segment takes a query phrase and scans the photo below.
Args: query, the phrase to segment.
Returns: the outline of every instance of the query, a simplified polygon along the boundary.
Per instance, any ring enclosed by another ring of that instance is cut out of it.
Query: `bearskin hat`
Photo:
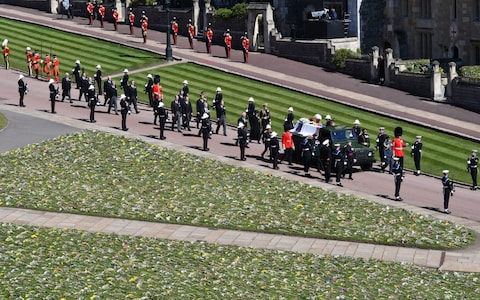
[[[403,131],[402,127],[397,127],[394,129],[394,133],[395,137],[398,137],[403,135]]]
[[[154,78],[154,82],[155,84],[160,83],[160,75],[155,75]]]

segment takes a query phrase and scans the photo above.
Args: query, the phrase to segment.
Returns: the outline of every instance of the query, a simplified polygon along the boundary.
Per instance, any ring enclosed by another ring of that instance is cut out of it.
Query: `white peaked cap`
[[[320,120],[322,119],[322,116],[319,114],[315,114],[314,118],[315,116],[315,119]]]
[[[360,123],[360,122],[357,118],[354,122],[355,125],[359,125]]]
[[[250,102],[254,102],[254,98],[252,97],[251,97],[247,100]]]
[[[448,174],[449,172],[449,170],[443,170],[443,174]]]
[[[149,75],[148,73],[147,78],[153,78],[153,77],[150,73]]]
[[[91,90],[93,90],[95,88],[94,85],[90,85],[88,89]]]
[[[76,60],[75,63],[76,64],[80,64],[80,60]]]
[[[54,79],[50,79],[49,82],[49,84],[54,83],[56,81]]]
[[[202,119],[206,119],[210,116],[206,113],[203,113],[202,117],[200,118]]]
[[[221,92],[223,90],[219,87],[217,87],[216,91],[219,92]]]
[[[160,107],[164,107],[164,103],[162,102],[160,102],[158,106],[158,107],[162,108]]]
[[[327,120],[331,120],[331,116],[330,115],[326,115],[325,118]]]
[[[97,69],[101,69],[101,65],[99,63],[96,67]]]
[[[267,124],[266,127],[266,129],[271,129],[271,125],[269,124]]]
[[[32,49],[30,47],[26,47],[26,51],[30,51]]]
[[[124,69],[124,73],[128,73],[129,72],[128,69]]]
[[[293,112],[293,107],[289,107],[288,110],[289,111]]]
[[[2,43],[2,47],[5,47],[8,43],[8,39],[4,39],[4,41]]]
[[[271,138],[277,137],[277,133],[276,132],[272,132],[271,134]]]
[[[184,79],[183,84],[188,84],[188,82],[189,81],[185,80]]]
[[[125,99],[126,98],[125,94],[121,94],[120,99]]]
[[[18,79],[23,79],[24,77],[24,75],[20,74],[19,73]]]
[[[327,140],[324,140],[322,144],[324,145],[328,145],[329,143],[329,139],[325,139]]]

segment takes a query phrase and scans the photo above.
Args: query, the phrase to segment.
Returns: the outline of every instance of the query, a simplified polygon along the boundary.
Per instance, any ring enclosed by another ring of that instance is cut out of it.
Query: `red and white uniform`
[[[148,21],[148,18],[143,20],[141,26],[142,30],[143,42],[145,44],[147,40]]]
[[[188,36],[190,47],[192,50],[193,48],[193,39],[195,35],[195,28],[190,22],[187,26]]]
[[[163,93],[162,86],[159,84],[155,84],[152,89],[153,98],[159,100],[163,100]]]
[[[119,15],[116,9],[115,9],[112,14],[114,22],[114,30],[117,31],[118,31],[118,23]]]
[[[242,41],[242,48],[244,59],[244,63],[248,63],[248,59],[249,43],[250,45],[249,40],[247,36],[243,36]]]
[[[100,20],[102,29],[104,26],[105,11],[105,7],[102,5],[101,4],[98,10],[99,13],[101,17]]]
[[[130,34],[134,35],[134,28],[135,14],[131,11],[130,10],[128,17],[130,29]]]
[[[173,44],[176,45],[178,32],[178,24],[174,19],[171,23],[171,29],[173,37]]]
[[[227,32],[224,37],[225,48],[226,52],[226,57],[229,58],[230,58],[230,54],[232,46],[232,36]]]
[[[43,62],[43,72],[46,73],[47,77],[47,80],[50,80],[51,63],[51,59],[49,55],[50,54],[46,54],[46,56]]]
[[[52,74],[55,78],[55,82],[58,83],[59,81],[60,70],[59,67],[59,61],[57,57],[55,55],[52,63],[53,67],[52,70]]]
[[[87,11],[89,15],[89,24],[87,25],[92,25],[93,23],[94,7],[94,6],[90,1],[87,5]]]

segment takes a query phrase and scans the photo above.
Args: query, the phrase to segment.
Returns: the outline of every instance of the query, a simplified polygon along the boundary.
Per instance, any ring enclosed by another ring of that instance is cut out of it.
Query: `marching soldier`
[[[213,98],[212,104],[213,108],[217,111],[217,109],[223,99],[222,89],[219,87],[216,88],[216,93],[214,99]],[[217,118],[219,117],[217,113]]]
[[[284,130],[287,131],[293,129],[294,127],[293,121],[294,121],[293,107],[289,107],[288,110],[287,115],[284,121]]]
[[[51,65],[52,65],[50,55],[48,52],[45,55],[45,59],[43,61],[43,71],[46,75],[47,79],[47,81],[50,81],[50,77]]]
[[[19,99],[19,106],[21,107],[25,107],[24,102],[24,97],[27,92],[27,83],[25,83],[24,79],[24,75],[20,74],[18,77],[18,89],[20,98]]]
[[[128,89],[129,75],[129,71],[128,69],[124,69],[124,74],[120,82],[120,84],[122,88],[123,89],[126,96],[128,97]]]
[[[157,110],[154,108],[157,108],[159,103],[162,102],[163,102],[163,90],[161,85],[160,84],[160,77],[159,75],[155,75],[154,78],[154,84],[152,88],[153,99],[154,117],[154,123],[156,126],[157,115],[158,117]]]
[[[300,144],[301,151],[301,155],[303,160],[305,176],[310,176],[309,172],[310,164],[312,156],[312,138],[313,137],[309,136],[304,137],[304,138]]]
[[[94,7],[93,3],[89,1],[87,4],[87,11],[89,18],[89,24],[87,25],[93,25],[94,11]]]
[[[76,85],[76,89],[80,89],[81,83],[80,65],[80,61],[78,60],[75,61],[75,66],[72,70],[72,76],[73,74],[75,79]]]
[[[209,151],[208,145],[208,141],[210,136],[211,127],[210,129],[210,122],[208,113],[204,112],[201,117],[201,131],[203,142],[203,151]]]
[[[59,80],[60,70],[59,65],[59,61],[57,55],[54,54],[53,56],[53,60],[51,64],[52,64],[52,76],[54,76],[55,80],[55,81],[58,85]]]
[[[3,56],[4,56],[5,67],[8,71],[9,68],[9,64],[10,50],[8,46],[8,39],[5,39],[2,43]]]
[[[115,114],[118,115],[117,104],[117,100],[118,92],[115,83],[115,81],[112,81],[110,87],[109,95],[110,97],[109,105],[107,111],[107,112],[109,115],[112,107],[114,108],[114,110]]]
[[[278,165],[279,147],[279,141],[276,132],[271,132],[271,134],[269,134],[269,145],[270,155],[273,161],[273,168],[275,169],[279,169]]]
[[[336,174],[336,182],[337,186],[343,187],[342,183],[341,182],[341,178],[343,171],[344,160],[343,159],[344,156],[340,148],[340,144],[338,143],[334,145],[335,148],[332,153],[332,158],[334,162],[334,166]]]
[[[176,20],[176,17],[174,16],[171,22],[171,32],[173,39],[173,45],[176,45],[177,41],[178,31],[178,24]]]
[[[240,160],[245,161],[246,159],[245,153],[245,149],[247,144],[248,138],[248,134],[247,129],[243,123],[239,123],[237,127],[237,136],[238,142],[240,149]]]
[[[98,9],[98,13],[100,14],[100,18],[101,28],[104,28],[104,24],[105,12],[105,8],[101,3]]]
[[[331,169],[332,151],[330,145],[330,143],[328,139],[327,139],[322,142],[322,146],[320,148],[320,159],[323,165],[325,180],[326,184],[330,182],[331,174]]]
[[[97,65],[96,68],[97,70],[95,74],[94,75],[94,79],[97,85],[98,91],[98,95],[104,94],[102,92],[102,74],[101,65]]]
[[[232,37],[230,34],[230,29],[226,29],[226,31],[224,35],[225,51],[227,60],[228,59],[230,59],[230,55],[232,46]]]
[[[193,49],[193,39],[195,35],[195,28],[192,24],[192,22],[190,18],[188,21],[187,27],[188,37],[190,48],[191,49]]]
[[[281,143],[282,141],[282,147],[284,151],[284,155],[281,161],[286,160],[288,161],[288,165],[292,165],[293,153],[295,149],[295,143],[294,145],[292,134],[289,130],[285,130],[282,136]]]
[[[28,72],[28,76],[31,77],[33,73],[32,67],[33,63],[33,59],[34,57],[30,47],[26,47],[26,52],[25,50],[26,56],[27,66]]]
[[[403,169],[400,163],[400,158],[398,157],[394,157],[394,162],[392,167],[393,177],[394,175],[395,191],[395,199],[396,201],[400,201],[404,200],[400,197],[400,192],[401,184],[404,178],[403,173]]]
[[[163,140],[167,138],[164,136],[164,132],[166,121],[168,117],[168,113],[166,109],[164,107],[164,103],[162,102],[158,102],[158,98],[153,101],[158,103],[158,106],[157,106],[153,108],[157,110],[157,114],[159,118],[160,130],[160,139]]]
[[[69,77],[69,73],[65,73],[65,75],[61,82],[62,86],[62,98],[61,102],[64,102],[66,96],[67,98],[67,95],[70,102],[71,103],[72,103],[71,94],[71,81]]]
[[[261,158],[263,159],[266,152],[269,151],[270,151],[269,156],[269,160],[271,160],[273,155],[271,151],[271,139],[272,133],[271,126],[272,125],[268,124],[263,132],[262,137],[264,145],[264,149],[262,153],[261,154]],[[277,147],[277,157],[281,148]]]
[[[449,202],[450,196],[453,196],[454,189],[454,185],[453,181],[450,180],[448,176],[449,172],[449,170],[443,170],[443,176],[441,179],[442,184],[443,188],[444,202],[444,213],[449,214],[451,213],[448,208],[449,206]]]
[[[381,162],[381,168],[383,172],[386,167],[385,160],[385,154],[384,152],[385,148],[384,144],[386,139],[386,136],[384,127],[380,127],[379,130],[379,132],[376,139],[376,148],[378,149]]]
[[[104,97],[104,101],[103,106],[106,106],[107,102],[110,103],[110,100],[112,96],[112,90],[113,82],[111,76],[108,76],[106,81],[104,81],[103,86]]]
[[[145,83],[145,90],[144,88],[145,93],[147,93],[149,100],[149,106],[152,107],[153,107],[153,94],[152,92],[154,83],[153,80],[153,76],[150,74],[148,74],[147,77],[147,83]]]
[[[90,107],[90,121],[91,123],[95,123],[96,122],[94,114],[95,114],[95,107],[97,103],[95,88],[93,84],[91,84],[90,86],[89,84],[87,95],[88,106]]]
[[[467,171],[469,171],[471,175],[472,181],[472,185],[471,190],[476,190],[477,188],[477,183],[478,167],[478,163],[479,159],[477,155],[478,150],[472,150],[472,155],[467,160]]]
[[[55,81],[52,79],[50,79],[49,82],[50,101],[51,103],[51,113],[53,114],[57,113],[55,111],[55,107],[56,97],[58,93],[58,89],[56,89],[54,85]]]
[[[197,126],[195,127],[199,128],[199,123],[201,122],[201,118],[203,114],[205,111],[205,107],[204,102],[208,101],[205,98],[205,93],[206,92],[202,91],[199,98],[196,103],[196,120]]]
[[[247,34],[247,32],[245,32],[243,36],[241,38],[242,43],[242,47],[243,57],[244,63],[248,63],[248,59],[249,45],[250,43]]]
[[[85,97],[86,102],[88,102],[88,94],[89,84],[88,79],[85,72],[84,72],[79,80],[80,80],[80,84],[79,95],[78,99],[80,102],[83,94]]]
[[[126,126],[126,122],[128,111],[128,106],[126,100],[126,96],[123,94],[121,94],[120,99],[121,114],[122,122],[122,130],[124,131],[128,131],[128,129]]]
[[[135,14],[133,12],[132,8],[129,9],[128,19],[129,23],[130,35],[133,35],[134,33],[134,28]]]
[[[209,23],[206,31],[205,32],[205,40],[207,53],[210,54],[211,52],[211,48],[213,37],[213,31],[211,27],[211,23]]]
[[[423,138],[420,136],[416,136],[416,140],[415,141],[411,147],[411,154],[413,157],[416,170],[414,174],[417,176],[419,176],[421,172],[420,165],[420,163],[422,155],[422,146],[423,146],[421,138]]]
[[[393,153],[394,157],[398,157],[399,158],[399,162],[402,169],[403,171],[404,153],[404,148],[408,146],[408,144],[404,143],[402,136],[404,130],[400,127],[396,127],[394,130],[395,139],[394,137],[393,142]]]
[[[33,54],[32,62],[32,66],[33,72],[35,73],[35,77],[37,80],[39,75],[41,64],[41,57],[37,50],[35,50]]]
[[[118,31],[118,23],[119,15],[117,10],[114,6],[112,14],[113,18],[114,26],[114,31]]]

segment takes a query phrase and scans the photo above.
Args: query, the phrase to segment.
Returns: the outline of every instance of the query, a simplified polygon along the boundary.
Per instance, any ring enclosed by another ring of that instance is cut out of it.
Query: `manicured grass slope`
[[[207,226],[356,241],[372,243],[428,248],[460,248],[472,243],[476,239],[473,232],[461,226],[378,204],[348,195],[339,194],[243,168],[235,167],[181,152],[172,151],[137,140],[132,140],[102,133],[88,131],[64,136],[3,154],[0,161],[0,205],[66,212]]]
[[[100,41],[96,39],[68,33],[43,26],[22,22],[15,21],[4,18],[0,18],[0,40],[8,38],[11,51],[10,63],[12,68],[20,69],[27,73],[25,50],[27,46],[31,47],[32,51],[36,49],[40,52],[43,60],[45,53],[49,52],[58,56],[60,63],[60,68],[62,75],[66,72],[71,73],[71,69],[75,66],[75,61],[79,59],[88,76],[92,76],[96,70],[96,65],[101,64],[104,75],[119,72],[125,68],[133,69],[154,64],[160,64],[164,62],[163,56],[149,52],[143,51],[109,42]]]
[[[0,228],[0,252],[2,256],[0,267],[0,297],[6,299],[410,299],[478,299],[478,273],[443,272],[411,265],[373,260],[352,259],[347,257],[325,257],[309,254],[214,245],[206,243],[174,241],[140,237],[121,236],[72,230],[66,230],[3,224]]]
[[[394,128],[400,125],[403,129],[405,143],[413,144],[416,135],[423,135],[423,151],[422,168],[423,172],[441,176],[444,169],[449,169],[453,180],[464,182],[471,182],[470,177],[466,170],[466,160],[472,149],[480,149],[480,144],[425,128],[350,107],[269,84],[259,82],[242,77],[218,71],[191,63],[168,66],[146,72],[132,75],[140,87],[144,83],[148,73],[161,75],[161,82],[164,93],[164,100],[169,108],[172,100],[182,86],[183,80],[187,79],[189,83],[191,101],[194,108],[199,95],[202,90],[206,91],[210,105],[215,94],[215,90],[218,85],[222,88],[227,110],[227,120],[229,124],[235,124],[242,111],[246,109],[249,97],[254,97],[256,108],[261,110],[263,103],[268,103],[271,112],[273,129],[279,133],[283,131],[282,126],[288,107],[293,106],[295,118],[310,117],[319,112],[323,117],[328,113],[335,119],[336,123],[351,126],[355,119],[359,119],[364,127],[368,129],[373,145],[378,132],[378,128],[382,126],[386,128],[386,133],[393,137]],[[405,167],[414,170],[413,160],[410,156],[410,148],[406,148]],[[145,94],[140,94],[144,102],[147,98]]]
[[[2,130],[8,123],[8,121],[4,115],[0,113],[0,130]]]

